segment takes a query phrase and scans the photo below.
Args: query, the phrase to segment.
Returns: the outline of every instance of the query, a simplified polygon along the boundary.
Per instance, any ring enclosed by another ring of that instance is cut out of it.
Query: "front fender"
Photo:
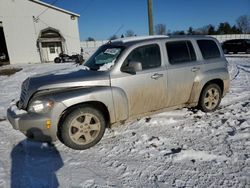
[[[109,112],[110,118],[110,122],[111,124],[115,122],[116,121],[114,108],[113,104],[113,100],[111,88],[106,86],[102,86],[100,87],[81,88],[73,89],[75,90],[70,90],[60,93],[53,95],[54,100],[58,102],[60,102],[65,105],[66,108],[63,111],[70,107],[81,103],[88,102],[94,102],[94,101],[103,103],[107,108]]]
[[[116,122],[121,122],[128,119],[129,117],[129,112],[128,99],[126,94],[121,88],[117,87],[112,87],[112,91],[114,104],[114,108],[116,117]]]

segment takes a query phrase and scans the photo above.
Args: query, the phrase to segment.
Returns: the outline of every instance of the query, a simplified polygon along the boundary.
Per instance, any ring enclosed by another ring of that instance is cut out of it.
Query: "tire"
[[[100,141],[104,134],[106,127],[106,123],[105,119],[103,115],[100,111],[89,106],[82,106],[78,108],[77,108],[69,113],[63,121],[61,129],[58,130],[61,131],[61,138],[63,143],[67,146],[73,149],[78,150],[84,150],[89,148],[95,145]]]
[[[54,59],[54,63],[61,63],[61,58],[57,57]]]
[[[221,101],[222,95],[221,88],[216,84],[209,84],[203,89],[200,97],[199,104],[200,109],[204,112],[211,112],[215,111],[218,107]]]

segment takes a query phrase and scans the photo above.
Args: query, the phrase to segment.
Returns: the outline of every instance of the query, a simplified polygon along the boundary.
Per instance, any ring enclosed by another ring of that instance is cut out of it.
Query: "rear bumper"
[[[49,142],[54,141],[57,139],[56,134],[53,129],[48,129],[46,126],[46,121],[51,119],[50,118],[49,114],[41,114],[29,113],[26,111],[20,110],[16,107],[17,106],[13,104],[8,108],[7,113],[7,117],[13,128],[20,131],[28,137],[35,140],[40,141],[47,141]]]

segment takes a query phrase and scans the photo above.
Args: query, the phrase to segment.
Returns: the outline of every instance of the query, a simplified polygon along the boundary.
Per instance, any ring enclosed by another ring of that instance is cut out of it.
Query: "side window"
[[[156,44],[152,44],[154,45],[149,45],[137,48],[132,51],[127,58],[123,66],[127,66],[129,62],[133,61],[137,61],[142,63],[142,69],[144,70],[159,67],[161,66],[161,58],[160,49],[158,45]]]
[[[214,41],[210,40],[197,40],[198,45],[201,51],[203,58],[206,59],[219,58],[221,56],[220,53],[219,49],[217,45]]]
[[[168,53],[168,57],[170,64],[177,64],[187,62],[195,61],[196,59],[195,51],[194,50],[193,46],[190,41],[177,41],[175,42],[167,42],[166,44],[166,48]]]

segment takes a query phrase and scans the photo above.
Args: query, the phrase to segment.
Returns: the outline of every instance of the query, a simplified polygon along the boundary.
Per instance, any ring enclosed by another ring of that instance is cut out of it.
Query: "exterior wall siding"
[[[40,57],[39,51],[37,45],[37,40],[39,36],[41,30],[51,27],[55,29],[60,31],[65,40],[65,45],[66,53],[70,54],[75,53],[80,53],[80,40],[78,26],[78,18],[71,19],[71,15],[51,8],[38,4],[28,0],[0,0],[0,20],[2,23],[5,35],[6,42],[10,59],[10,63],[16,64],[17,63],[36,63],[41,62]],[[43,14],[37,20],[33,17],[37,17],[40,13],[44,11],[46,9],[48,10]]]

